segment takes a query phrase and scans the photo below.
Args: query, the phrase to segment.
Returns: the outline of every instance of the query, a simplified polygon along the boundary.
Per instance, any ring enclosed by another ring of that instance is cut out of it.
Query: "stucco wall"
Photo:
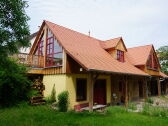
[[[51,92],[53,88],[54,84],[55,84],[56,95],[57,95],[61,92],[66,90],[66,74],[57,74],[55,75],[44,75],[43,78],[43,84],[45,85],[44,96],[47,97],[51,95]]]
[[[88,103],[89,101],[89,74],[68,74],[66,80],[66,89],[67,89],[69,93],[70,107],[71,108],[73,109],[75,107],[73,106],[79,104]],[[78,78],[86,78],[87,80],[87,100],[85,101],[77,102],[76,99],[76,79]],[[106,79],[106,91],[107,95],[106,93],[107,99],[106,97],[107,101],[105,102],[110,103],[111,95],[111,84],[110,75],[99,75],[98,79]]]

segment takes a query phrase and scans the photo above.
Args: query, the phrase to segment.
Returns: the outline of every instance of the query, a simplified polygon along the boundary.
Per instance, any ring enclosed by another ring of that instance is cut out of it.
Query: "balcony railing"
[[[13,57],[17,59],[17,63],[26,65],[27,66],[36,67],[40,68],[44,67],[44,56],[35,55],[31,55],[24,53],[18,53],[20,54],[15,54],[11,57]]]

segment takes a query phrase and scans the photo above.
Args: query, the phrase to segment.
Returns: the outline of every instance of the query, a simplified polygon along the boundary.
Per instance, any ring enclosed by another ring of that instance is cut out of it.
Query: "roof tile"
[[[51,30],[56,37],[57,39],[69,55],[73,58],[80,64],[85,68],[88,70],[96,70],[110,72],[121,73],[128,74],[141,75],[148,76],[148,74],[138,69],[128,62],[122,63],[113,58],[108,52],[103,49],[100,43],[101,41],[86,35],[80,33],[61,26],[55,24],[48,21],[44,21]]]

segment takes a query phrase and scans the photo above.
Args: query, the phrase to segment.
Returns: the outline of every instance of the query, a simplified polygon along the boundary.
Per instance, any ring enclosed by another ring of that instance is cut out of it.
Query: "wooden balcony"
[[[26,65],[27,66],[40,68],[44,67],[44,56],[32,55],[31,55],[24,53],[18,53],[20,54],[15,54],[11,57],[15,57],[13,58],[17,59],[17,63]]]

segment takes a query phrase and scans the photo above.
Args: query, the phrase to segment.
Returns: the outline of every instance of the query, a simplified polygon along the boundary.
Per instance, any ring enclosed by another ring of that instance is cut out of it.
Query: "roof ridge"
[[[153,44],[148,44],[150,45],[145,45],[139,46],[128,48],[126,49],[131,49],[136,48],[148,46],[153,46]]]
[[[63,26],[49,21],[45,20],[43,21],[48,22],[58,26],[69,30],[73,32],[76,32],[77,33],[85,36],[95,40],[100,41],[102,42],[103,41],[98,39],[85,34],[74,30]]]
[[[109,39],[107,40],[103,40],[103,42],[104,42],[116,39],[121,39],[123,37],[117,37],[115,38]]]

